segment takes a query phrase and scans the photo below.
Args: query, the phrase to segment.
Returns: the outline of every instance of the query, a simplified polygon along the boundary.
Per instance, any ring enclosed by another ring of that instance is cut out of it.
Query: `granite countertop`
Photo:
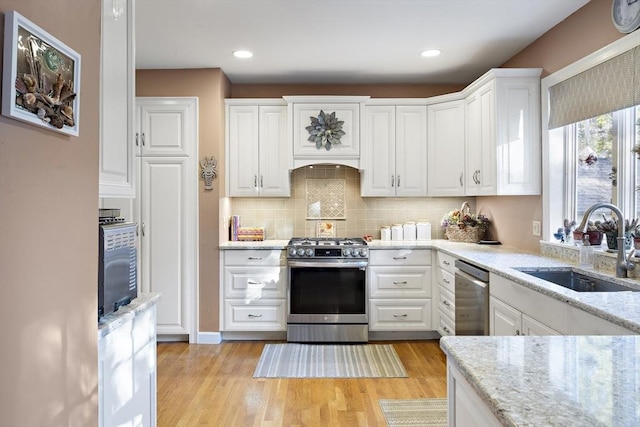
[[[131,320],[157,303],[160,298],[160,293],[139,293],[137,298],[133,300],[130,304],[120,308],[116,311],[100,318],[98,325],[98,339],[99,341],[110,333],[115,330],[128,321]]]
[[[443,337],[440,341],[440,346],[447,355],[448,362],[456,366],[475,391],[502,424],[506,426],[640,426],[640,377],[640,336],[625,336],[476,337]]]
[[[375,240],[368,243],[369,250],[388,249],[437,249],[460,259],[465,260],[494,273],[541,293],[561,301],[640,334],[640,292],[618,292],[592,293],[576,292],[534,277],[517,270],[517,268],[536,268],[549,269],[570,267],[577,268],[575,264],[501,245],[482,245],[471,243],[452,242],[447,240],[436,239],[428,241],[387,241]],[[268,240],[261,242],[229,242],[220,245],[220,249],[285,249],[288,240]],[[608,279],[640,290],[640,281],[636,279],[617,279],[614,274],[598,270],[582,271],[586,274]]]

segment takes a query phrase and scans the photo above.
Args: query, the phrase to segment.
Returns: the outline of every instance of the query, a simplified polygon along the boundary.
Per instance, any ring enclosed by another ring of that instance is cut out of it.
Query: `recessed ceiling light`
[[[233,54],[235,57],[244,59],[253,57],[253,53],[249,51],[243,50],[237,50],[239,51],[234,51]]]
[[[424,57],[435,57],[440,55],[441,54],[441,50],[437,49],[429,49],[431,50],[426,50],[420,53],[421,56]]]

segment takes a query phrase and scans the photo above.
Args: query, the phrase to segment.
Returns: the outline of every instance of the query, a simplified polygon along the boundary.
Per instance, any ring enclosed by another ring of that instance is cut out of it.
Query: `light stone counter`
[[[222,243],[219,245],[220,250],[249,249],[283,249],[288,245],[288,240],[265,240],[263,241],[233,241]]]
[[[120,308],[116,311],[100,318],[98,325],[98,340],[100,341],[104,337],[128,321],[136,317],[157,303],[160,298],[160,293],[139,293],[137,298],[133,300],[130,304]]]
[[[445,337],[440,340],[441,347],[447,355],[447,361],[457,367],[476,393],[504,426],[640,426],[640,336],[618,336],[480,337]]]

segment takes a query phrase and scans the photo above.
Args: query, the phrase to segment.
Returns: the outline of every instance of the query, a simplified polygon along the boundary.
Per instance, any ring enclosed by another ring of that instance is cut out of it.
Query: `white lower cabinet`
[[[386,249],[370,251],[368,274],[369,314],[369,331],[432,331],[432,292],[431,269],[431,250],[425,249]]]
[[[490,284],[490,301],[489,305],[490,329],[490,335],[504,336],[509,335],[561,335],[570,333],[569,306],[560,301],[537,292],[524,286],[497,275],[491,273]]]
[[[98,365],[98,389],[99,427],[126,426],[156,426],[156,309],[155,305],[132,319],[127,320],[99,340]]]
[[[488,407],[476,393],[457,368],[448,361],[447,368],[448,426],[451,427],[489,427],[502,425]]]
[[[222,278],[222,331],[286,331],[286,307],[287,278],[286,259],[282,250],[257,250],[247,249],[245,250],[225,250],[221,252],[222,264],[221,272]]]
[[[438,310],[436,314],[436,328],[441,336],[455,335],[455,257],[443,252],[438,251],[436,255],[437,265],[435,272],[438,296]]]

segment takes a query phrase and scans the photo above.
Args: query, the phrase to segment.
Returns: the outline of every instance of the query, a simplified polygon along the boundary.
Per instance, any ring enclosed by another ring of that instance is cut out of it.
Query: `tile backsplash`
[[[230,198],[230,214],[240,216],[241,225],[248,227],[265,227],[266,239],[288,239],[292,237],[315,236],[317,219],[307,219],[307,179],[342,179],[346,180],[345,199],[346,219],[330,219],[336,228],[336,237],[359,237],[369,234],[376,239],[380,239],[380,230],[382,226],[412,221],[425,220],[431,222],[433,239],[443,239],[444,233],[440,226],[441,217],[449,211],[460,207],[464,201],[468,201],[473,213],[475,209],[475,197],[445,198],[404,198],[360,197],[360,175],[358,170],[350,167],[329,165],[316,165],[311,168],[306,167],[293,170],[291,176],[291,198]]]

